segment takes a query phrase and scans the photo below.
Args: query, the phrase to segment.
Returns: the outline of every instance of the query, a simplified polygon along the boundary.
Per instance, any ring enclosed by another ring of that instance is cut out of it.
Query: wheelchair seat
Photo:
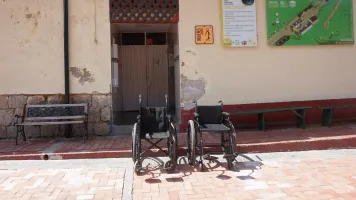
[[[141,113],[140,111],[141,121],[141,138],[147,138],[147,134],[152,135],[163,135],[159,133],[163,133],[168,132],[168,128],[169,126],[167,118],[167,111],[165,107],[141,107]]]
[[[169,137],[170,135],[169,131],[165,132],[160,132],[150,133],[146,133],[145,138],[148,139],[165,139]]]
[[[200,124],[201,128],[202,131],[205,132],[225,132],[230,131],[230,128],[229,128],[223,124]]]

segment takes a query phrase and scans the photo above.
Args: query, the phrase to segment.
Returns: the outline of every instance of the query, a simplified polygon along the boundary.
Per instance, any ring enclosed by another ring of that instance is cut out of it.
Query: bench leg
[[[265,131],[265,126],[264,113],[259,113],[258,116],[258,122],[259,130],[264,131]]]
[[[332,109],[323,109],[322,118],[322,126],[328,126],[329,128],[331,127],[332,119]]]
[[[83,138],[85,144],[86,140],[88,140],[88,122],[85,122],[84,125],[84,135]]]
[[[298,128],[302,128],[304,129],[306,128],[305,115],[305,110],[303,109],[299,109],[301,110],[296,110],[296,113],[299,114],[295,117],[297,117],[297,126]]]
[[[16,145],[18,145],[18,139],[19,133],[22,135],[23,139],[23,141],[26,141],[26,137],[24,129],[24,126],[16,126]]]

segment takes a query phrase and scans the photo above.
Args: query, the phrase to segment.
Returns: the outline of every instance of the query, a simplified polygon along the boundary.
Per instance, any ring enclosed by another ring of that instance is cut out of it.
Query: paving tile
[[[218,200],[233,199],[245,199],[249,200],[264,199],[283,199],[287,200],[308,199],[337,199],[352,200],[356,199],[356,178],[355,180],[356,172],[352,167],[356,162],[356,158],[352,158],[310,159],[278,161],[269,162],[266,164],[262,161],[262,165],[260,169],[249,171],[250,175],[255,179],[242,178],[236,175],[241,174],[241,169],[236,168],[236,171],[229,171],[222,165],[206,170],[206,172],[197,172],[193,170],[187,165],[181,165],[175,173],[167,175],[159,170],[152,169],[149,173],[140,175],[134,175],[134,181],[133,185],[139,185],[140,188],[134,189],[133,193],[134,199],[142,200],[148,197],[154,198],[157,193],[153,192],[148,189],[144,190],[141,188],[149,188],[153,189],[158,187],[168,193],[169,200],[178,199],[214,199]],[[162,181],[168,177],[174,177],[182,180],[179,182],[173,182]],[[152,178],[154,173],[154,180],[162,180],[157,184]],[[235,166],[243,166],[240,162]],[[259,177],[254,175],[259,173]],[[249,165],[245,162],[244,166]]]
[[[121,199],[122,197],[124,181],[122,174],[124,174],[126,170],[125,168],[119,170],[115,169],[117,173],[111,175],[114,179],[114,185],[107,185],[107,183],[102,186],[99,184],[100,180],[107,180],[105,175],[94,177],[87,177],[82,168],[78,167],[74,164],[68,168],[59,168],[54,170],[52,169],[40,168],[44,165],[39,163],[39,166],[20,169],[16,170],[0,170],[0,180],[4,180],[0,185],[0,199],[24,200],[35,199],[42,199],[46,200],[55,199],[65,200],[70,199],[77,200],[95,199],[98,195],[100,199]],[[91,166],[89,165],[84,167],[91,169],[87,171],[97,174],[106,173],[102,169],[96,166]],[[122,187],[115,189],[116,184]],[[29,163],[32,161],[23,161]],[[12,173],[7,173],[6,171],[10,172]],[[99,180],[96,183],[95,180]]]

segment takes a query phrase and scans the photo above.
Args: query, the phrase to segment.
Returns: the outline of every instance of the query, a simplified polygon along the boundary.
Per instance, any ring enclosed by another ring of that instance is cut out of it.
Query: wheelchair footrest
[[[212,156],[208,154],[204,155],[203,154],[203,159],[206,160],[217,160],[218,158],[214,156]]]
[[[235,159],[238,155],[238,153],[233,153],[235,154],[226,154],[222,157],[225,159]]]

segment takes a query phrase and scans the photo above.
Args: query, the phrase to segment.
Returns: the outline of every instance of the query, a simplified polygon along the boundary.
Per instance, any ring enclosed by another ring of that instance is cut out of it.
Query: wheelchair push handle
[[[217,102],[221,104],[221,106],[223,106],[223,102],[224,101],[220,100]]]
[[[165,94],[165,103],[167,109],[168,107],[168,96],[169,95]]]
[[[143,95],[139,94],[139,104],[140,108],[142,104],[142,96]]]

